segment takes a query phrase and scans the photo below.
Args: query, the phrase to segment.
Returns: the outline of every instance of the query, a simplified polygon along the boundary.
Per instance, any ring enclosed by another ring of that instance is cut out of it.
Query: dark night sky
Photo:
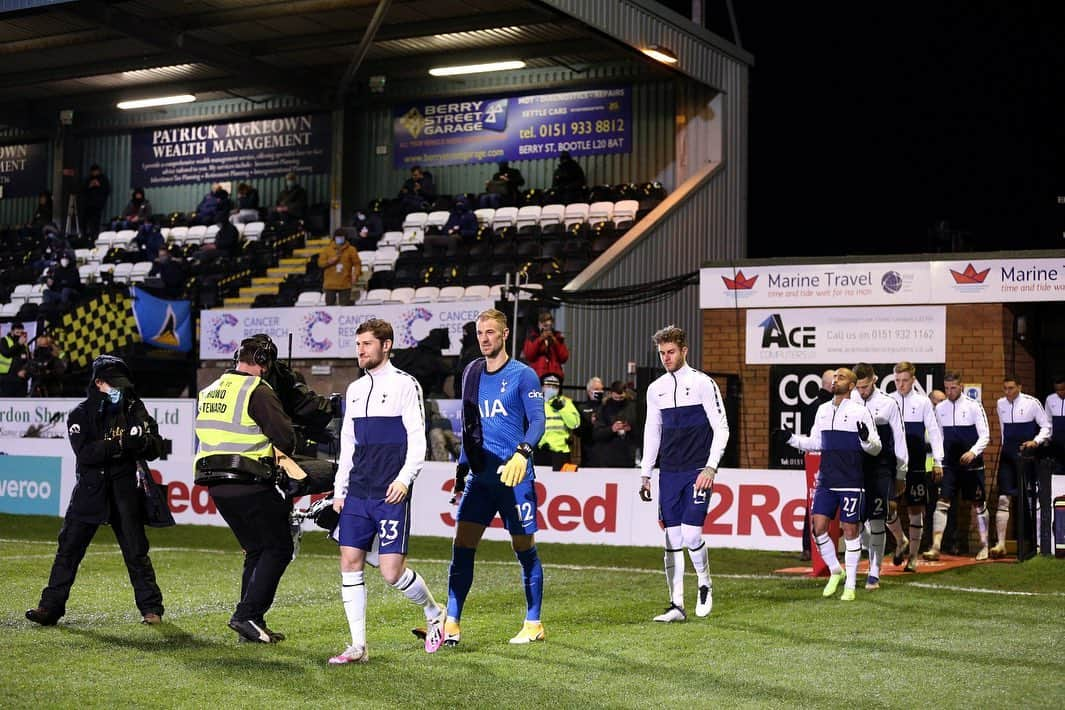
[[[1065,194],[1062,177],[1065,134],[1065,1],[952,0],[893,3],[773,3],[762,0],[734,0],[743,47],[756,56],[751,75],[749,229],[751,257],[932,252],[928,229],[939,219],[970,233],[969,247],[976,250],[1060,247],[1064,208],[1056,205],[1056,194]],[[730,39],[724,0],[708,0],[708,26]]]

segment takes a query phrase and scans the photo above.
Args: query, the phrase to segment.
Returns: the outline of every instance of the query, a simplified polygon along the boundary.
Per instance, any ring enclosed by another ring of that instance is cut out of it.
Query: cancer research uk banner
[[[301,307],[219,310],[202,311],[200,322],[200,360],[230,359],[242,340],[258,333],[267,333],[278,346],[280,357],[288,357],[289,334],[292,334],[292,358],[354,358],[356,330],[360,324],[371,318],[382,318],[393,325],[396,349],[412,348],[435,328],[448,328],[451,348],[444,351],[444,355],[457,355],[460,351],[463,324],[475,320],[479,313],[494,306],[491,300],[341,307]]]
[[[34,196],[47,188],[47,143],[0,145],[0,199]]]
[[[631,116],[631,87],[614,87],[546,94],[458,99],[442,99],[397,104],[393,110],[393,153],[395,168],[493,162],[501,160],[550,159],[567,150],[573,156],[631,152],[632,121]]]
[[[229,180],[236,177],[250,179],[284,175],[290,172],[301,174],[322,174],[330,172],[332,131],[330,114],[311,113],[249,121],[153,128],[135,131],[131,134],[131,184],[145,188]]]
[[[746,364],[836,363],[840,366],[849,366],[857,362],[944,362],[946,346],[946,310],[944,306],[911,306],[888,308],[810,308],[750,309],[746,311]]]

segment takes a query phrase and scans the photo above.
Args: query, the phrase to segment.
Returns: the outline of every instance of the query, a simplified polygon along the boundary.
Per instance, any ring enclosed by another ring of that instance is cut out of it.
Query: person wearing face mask
[[[68,304],[76,300],[82,286],[78,269],[68,253],[63,253],[58,263],[52,270],[46,280],[47,289],[43,293],[43,302],[47,304]]]
[[[335,305],[348,306],[352,305],[352,286],[358,279],[361,272],[361,261],[357,250],[352,245],[348,244],[343,229],[338,229],[334,236],[333,242],[324,247],[318,256],[318,264],[323,273],[323,285],[326,305]]]
[[[571,399],[561,394],[562,379],[558,376],[550,373],[540,378],[545,408],[545,432],[534,455],[534,465],[550,466],[554,470],[560,470],[572,463],[571,458],[570,436],[581,424],[581,416]]]
[[[604,398],[605,388],[603,381],[600,377],[594,376],[586,384],[586,399],[576,405],[581,417],[581,421],[578,433],[580,440],[580,466],[586,468],[599,466],[595,441],[593,435],[595,425],[598,420],[599,410]]]
[[[131,197],[120,218],[116,222],[114,229],[138,229],[141,224],[149,219],[152,213],[152,207],[150,202],[146,199],[144,191],[142,187],[136,187],[132,192]]]
[[[282,221],[289,220],[298,220],[303,218],[307,207],[308,197],[306,190],[299,184],[295,173],[290,173],[286,176],[285,189],[280,192],[277,198],[274,209],[275,216]]]
[[[23,323],[19,322],[13,322],[7,334],[0,341],[0,396],[7,397],[25,397],[27,393],[27,387],[29,351],[27,347],[28,335]]]
[[[135,602],[144,624],[158,625],[164,612],[163,599],[149,554],[149,542],[145,533],[142,494],[138,489],[137,465],[139,460],[153,460],[162,455],[164,447],[156,423],[136,394],[128,366],[118,357],[103,354],[94,361],[86,398],[70,412],[67,422],[69,440],[76,459],[77,483],[72,493],[58,540],[58,548],[47,585],[42,592],[38,605],[26,612],[27,619],[43,626],[55,625],[66,612],[66,604],[81,560],[100,525],[109,523],[119,544],[134,592]]]

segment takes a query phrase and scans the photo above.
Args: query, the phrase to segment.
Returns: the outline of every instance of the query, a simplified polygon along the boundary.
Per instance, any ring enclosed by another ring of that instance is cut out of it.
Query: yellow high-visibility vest
[[[195,429],[199,442],[196,462],[205,456],[219,454],[239,455],[258,462],[262,458],[274,459],[273,445],[250,415],[248,409],[252,392],[261,383],[261,378],[233,373],[225,373],[198,394],[198,408]]]

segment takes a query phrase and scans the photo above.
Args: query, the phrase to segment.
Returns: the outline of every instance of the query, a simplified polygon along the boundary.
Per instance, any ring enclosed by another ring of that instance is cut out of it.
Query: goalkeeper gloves
[[[500,479],[503,484],[511,487],[515,487],[523,481],[527,473],[528,461],[532,455],[532,450],[530,446],[524,442],[517,447],[515,452],[512,456],[504,465],[500,467]]]

